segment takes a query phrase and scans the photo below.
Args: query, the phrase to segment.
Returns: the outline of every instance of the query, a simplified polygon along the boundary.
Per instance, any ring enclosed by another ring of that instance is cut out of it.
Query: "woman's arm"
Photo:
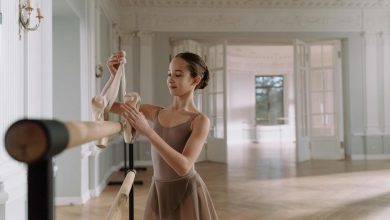
[[[209,120],[205,115],[201,115],[195,118],[192,123],[192,132],[184,148],[183,153],[179,153],[170,146],[147,124],[145,116],[134,108],[130,106],[124,105],[123,109],[125,117],[134,128],[139,132],[144,135],[159,152],[160,154],[169,165],[178,175],[183,176],[187,174],[193,166],[201,151],[206,140],[208,133],[210,124]]]
[[[141,104],[140,107],[139,111],[142,112],[146,119],[147,119],[150,121],[154,121],[158,111],[161,109],[162,109],[162,107],[154,105],[148,104]],[[121,107],[126,105],[124,103],[115,102],[111,108],[110,111],[112,113],[122,116],[125,111],[125,110]]]

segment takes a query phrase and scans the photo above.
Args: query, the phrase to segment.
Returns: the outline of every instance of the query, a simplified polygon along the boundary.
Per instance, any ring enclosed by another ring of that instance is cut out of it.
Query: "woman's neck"
[[[170,106],[171,109],[174,110],[181,110],[193,112],[193,111],[197,111],[197,109],[195,105],[194,101],[192,97],[182,98],[184,97],[179,97],[175,96],[171,105]]]

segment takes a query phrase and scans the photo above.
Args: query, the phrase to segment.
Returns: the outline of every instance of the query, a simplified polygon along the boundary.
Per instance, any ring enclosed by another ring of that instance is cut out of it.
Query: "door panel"
[[[343,132],[342,115],[341,73],[341,59],[338,55],[340,50],[340,41],[329,41],[327,42],[318,42],[310,43],[310,72],[309,76],[311,84],[309,86],[309,93],[311,105],[309,130],[311,135],[310,139],[311,143],[311,159],[344,159],[344,149],[342,145]]]
[[[341,75],[340,41],[314,42],[309,44],[296,39],[294,47],[295,70],[296,112],[297,158],[298,161],[303,161],[311,159],[343,159],[345,154],[342,142],[343,140],[343,131]]]
[[[294,63],[295,99],[296,106],[295,110],[296,120],[296,153],[297,161],[305,161],[310,159],[310,140],[308,128],[309,123],[308,112],[309,107],[307,103],[307,95],[309,64],[308,54],[309,56],[308,45],[304,42],[299,40],[295,40],[294,45]]]
[[[208,87],[206,87],[206,113],[210,119],[210,132],[208,137],[206,150],[207,160],[221,162],[227,162],[227,128],[226,105],[226,43],[221,43],[219,44],[211,45],[207,47],[207,63],[210,74],[210,79]]]

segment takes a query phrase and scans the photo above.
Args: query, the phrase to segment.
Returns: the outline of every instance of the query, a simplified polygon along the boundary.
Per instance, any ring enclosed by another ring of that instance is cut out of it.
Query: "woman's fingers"
[[[110,64],[119,64],[124,61],[124,58],[110,58],[107,63]]]
[[[124,105],[129,113],[131,113],[132,116],[135,117],[139,118],[140,117],[140,113],[136,108],[129,104],[126,104]]]
[[[139,113],[136,109],[131,106],[124,104],[125,105],[121,105],[121,107],[124,111],[124,115],[129,117],[133,117],[133,118],[137,117],[138,113]]]
[[[107,62],[107,66],[109,67],[110,71],[114,76],[117,71],[119,67],[119,66],[124,60],[125,59],[123,55],[119,56],[112,55]]]
[[[129,121],[130,123],[130,124],[134,125],[135,121],[135,120],[129,113],[125,112],[123,115],[125,119]]]
[[[117,58],[125,57],[126,56],[126,52],[124,51],[117,51],[113,53],[113,55],[119,57]]]
[[[139,112],[136,108],[129,103],[125,103],[121,106],[124,108],[129,111],[138,112]]]
[[[110,57],[107,62],[108,66],[112,67],[116,67],[117,69],[117,67],[120,63],[124,61],[126,54],[124,51],[116,51],[118,52],[114,52]]]

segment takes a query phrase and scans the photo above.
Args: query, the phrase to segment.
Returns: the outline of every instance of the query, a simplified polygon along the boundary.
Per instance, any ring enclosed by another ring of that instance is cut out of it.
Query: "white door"
[[[226,43],[220,43],[222,44],[211,45],[207,47],[206,61],[210,72],[210,80],[205,92],[204,109],[209,118],[211,123],[209,136],[207,141],[206,150],[206,156],[207,160],[221,162],[227,162],[227,131],[226,98]]]
[[[309,124],[308,109],[309,111],[308,98],[308,84],[309,62],[309,46],[304,42],[299,40],[295,40],[294,45],[294,68],[295,100],[295,113],[296,117],[295,121],[296,125],[296,155],[297,161],[305,161],[310,159],[310,139],[308,126]]]
[[[309,98],[310,108],[309,118],[310,116],[309,124],[311,144],[311,159],[344,159],[343,134],[342,101],[342,87],[340,45],[340,41],[328,41],[326,42],[320,42],[310,43],[310,49],[309,92]]]
[[[296,123],[297,153],[297,161],[303,161],[313,159],[343,159],[345,154],[343,144],[342,95],[340,45],[340,41],[314,42],[308,44],[297,39],[294,44],[295,72]]]

